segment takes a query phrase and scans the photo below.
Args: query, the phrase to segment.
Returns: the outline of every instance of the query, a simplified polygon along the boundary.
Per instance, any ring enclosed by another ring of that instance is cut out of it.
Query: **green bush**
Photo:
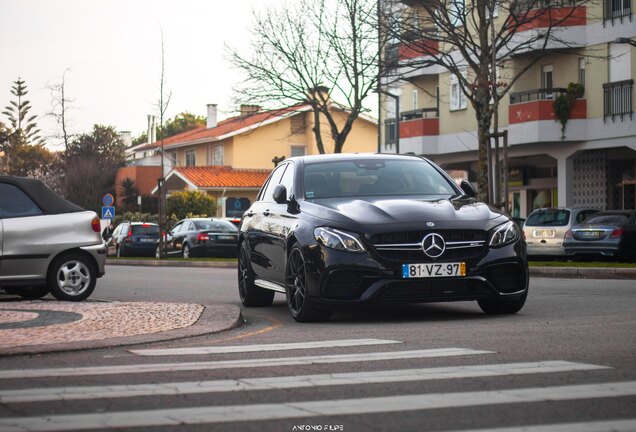
[[[207,217],[216,215],[216,203],[213,197],[205,193],[198,191],[185,191],[172,193],[168,198],[166,213],[169,217],[173,217],[179,220],[188,217],[200,216]]]

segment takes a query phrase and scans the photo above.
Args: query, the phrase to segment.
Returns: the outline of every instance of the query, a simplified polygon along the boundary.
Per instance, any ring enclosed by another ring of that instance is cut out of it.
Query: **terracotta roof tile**
[[[175,168],[176,172],[187,179],[199,188],[260,188],[272,170],[250,169],[235,169],[230,167],[208,166],[198,166],[196,167],[179,167]]]

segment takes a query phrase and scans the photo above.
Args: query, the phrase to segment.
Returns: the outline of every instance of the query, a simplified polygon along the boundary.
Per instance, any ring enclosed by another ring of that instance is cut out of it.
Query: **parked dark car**
[[[179,221],[169,232],[166,241],[166,252],[168,256],[180,255],[184,258],[211,256],[235,257],[237,253],[237,247],[238,229],[234,224],[226,220],[214,218],[192,218]],[[158,244],[155,255],[159,253]]]
[[[465,180],[459,189],[444,171],[427,159],[403,155],[341,155],[302,156],[286,160],[275,169],[244,216],[240,227],[238,277],[240,298],[244,306],[271,306],[275,292],[285,293],[290,314],[299,322],[327,320],[336,306],[350,307],[370,301],[415,302],[432,302],[476,300],[485,313],[505,314],[518,312],[524,305],[528,291],[528,271],[525,244],[518,225],[501,212],[475,200],[475,189]]]
[[[95,288],[97,279],[105,274],[106,249],[100,234],[100,222],[95,212],[86,210],[62,198],[38,180],[7,176],[0,176],[0,287],[9,293],[30,299],[40,298],[50,293],[59,300],[81,301],[89,297]]]
[[[566,233],[564,244],[565,251],[569,255],[599,255],[632,260],[636,259],[636,210],[616,210],[599,212],[589,218],[582,224],[574,226],[571,230]]]
[[[126,221],[119,224],[115,229],[108,243],[109,250],[109,254],[113,254],[118,257],[135,256],[153,256],[155,252],[155,246],[160,236],[160,229],[158,225],[154,223],[138,222],[130,222]]]

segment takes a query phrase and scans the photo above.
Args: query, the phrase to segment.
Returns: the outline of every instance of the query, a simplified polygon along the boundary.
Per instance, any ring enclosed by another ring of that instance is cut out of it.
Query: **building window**
[[[417,110],[418,108],[419,103],[418,98],[419,100],[418,90],[413,90],[412,93],[412,110]]]
[[[581,84],[584,88],[585,86],[585,59],[580,57],[579,62],[579,84]]]
[[[451,25],[455,26],[455,27],[463,25],[465,21],[465,0],[451,0],[450,7],[448,11],[450,17],[450,21]]]
[[[544,92],[544,99],[553,99],[554,95],[552,91],[553,87],[553,65],[545,65],[541,67],[541,85]]]
[[[176,151],[172,151],[172,152],[167,153],[169,157],[171,165],[174,167],[178,166],[179,165],[178,162],[177,153]]]
[[[184,164],[188,167],[197,165],[196,164],[196,151],[194,150],[189,150],[185,152],[185,160],[186,164]]]
[[[603,84],[604,96],[604,120],[611,118],[613,122],[616,118],[620,118],[621,122],[626,116],[631,120],[633,117],[633,107],[632,103],[633,93],[633,79],[621,81]]]
[[[224,164],[224,146],[222,145],[214,145],[213,147],[212,145],[212,150],[211,165],[216,166],[223,166]]]
[[[296,146],[292,145],[291,148],[291,157],[293,157],[304,156],[306,153],[306,147],[304,146]]]
[[[467,105],[467,100],[465,95],[462,90],[458,77],[452,73],[450,83],[450,110],[453,111],[457,110],[466,109]]]
[[[623,18],[624,17],[630,17],[630,22],[632,13],[631,4],[631,0],[604,0],[604,20],[612,20],[612,22],[616,19],[620,19],[621,23]]]
[[[395,144],[397,135],[396,132],[396,121],[394,120],[388,120],[386,121],[385,122],[385,144],[386,146]]]

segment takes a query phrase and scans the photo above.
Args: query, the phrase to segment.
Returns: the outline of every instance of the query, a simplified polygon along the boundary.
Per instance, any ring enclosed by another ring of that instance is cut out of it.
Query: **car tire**
[[[69,253],[60,256],[54,260],[49,269],[47,281],[49,290],[54,297],[59,300],[70,301],[82,301],[89,297],[95,288],[97,277],[95,266],[88,258],[80,254],[74,253]]]
[[[520,297],[514,299],[498,298],[487,298],[478,300],[478,303],[483,312],[487,314],[513,314],[519,312],[524,306],[527,296],[528,290],[526,289],[525,293]]]
[[[254,284],[255,276],[249,258],[249,250],[247,245],[244,241],[240,247],[239,251],[238,266],[238,282],[239,294],[242,304],[247,307],[264,307],[272,305],[275,293],[274,291],[258,287]]]
[[[45,296],[49,293],[49,288],[45,285],[40,286],[32,286],[20,288],[17,288],[13,291],[6,291],[10,293],[15,294],[24,299],[33,300],[39,299]]]
[[[184,243],[182,249],[182,257],[185,259],[192,258],[191,249],[188,243]]]
[[[287,303],[290,313],[297,322],[320,322],[327,321],[332,314],[331,310],[317,307],[307,294],[306,276],[305,259],[300,245],[296,243],[292,247],[288,257],[285,275],[285,284]]]

